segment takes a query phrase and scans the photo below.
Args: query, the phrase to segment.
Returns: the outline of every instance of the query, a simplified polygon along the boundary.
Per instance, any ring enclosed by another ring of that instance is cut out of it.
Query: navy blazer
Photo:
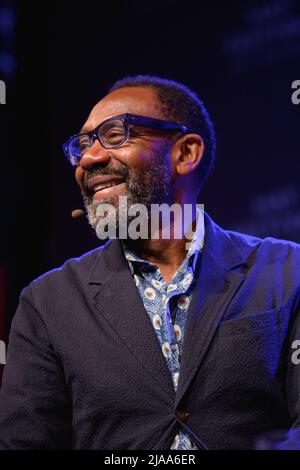
[[[0,398],[0,449],[169,449],[180,426],[186,429],[200,449],[251,449],[256,435],[268,430],[300,425],[300,366],[292,363],[292,342],[300,336],[299,293],[300,245],[268,238],[261,239],[223,230],[206,217],[205,245],[198,262],[198,274],[187,319],[178,388],[176,393],[153,327],[145,310],[118,240],[111,241],[79,258],[67,261],[63,266],[40,277],[23,290],[18,309],[13,320]]]

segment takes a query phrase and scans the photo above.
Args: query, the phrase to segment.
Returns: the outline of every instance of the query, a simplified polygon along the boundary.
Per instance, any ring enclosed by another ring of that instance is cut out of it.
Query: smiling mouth
[[[95,186],[93,190],[93,194],[94,194],[105,189],[106,189],[117,186],[123,183],[123,181],[115,181],[117,180],[106,183],[99,184]]]
[[[125,181],[123,180],[121,181],[113,181],[105,183],[97,184],[94,188],[92,194],[92,199],[93,201],[111,198],[119,193],[123,186],[125,186]]]
[[[111,196],[113,193],[118,192],[119,188],[118,187],[125,183],[125,179],[116,175],[99,175],[92,177],[87,181],[85,189],[86,196],[90,199],[100,199],[103,197]]]

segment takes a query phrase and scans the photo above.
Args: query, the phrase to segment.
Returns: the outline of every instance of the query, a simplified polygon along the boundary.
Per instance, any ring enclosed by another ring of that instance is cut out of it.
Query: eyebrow
[[[122,116],[125,114],[117,114],[117,115],[109,117],[108,117],[105,119],[99,124],[95,127],[93,129],[89,130],[84,126],[80,129],[79,133],[88,133],[92,131],[97,127],[107,121],[114,118],[115,117]]]

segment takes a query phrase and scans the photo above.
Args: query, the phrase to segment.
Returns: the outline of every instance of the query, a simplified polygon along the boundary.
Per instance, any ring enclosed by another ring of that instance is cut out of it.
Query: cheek
[[[79,166],[75,168],[75,179],[76,181],[80,187],[81,188],[83,187],[83,183],[84,173],[85,173],[83,169]]]
[[[124,151],[119,153],[118,157],[116,158],[130,169],[134,170],[137,169],[142,169],[148,167],[151,160],[152,156],[148,149],[136,149],[136,145],[135,148],[124,149]]]

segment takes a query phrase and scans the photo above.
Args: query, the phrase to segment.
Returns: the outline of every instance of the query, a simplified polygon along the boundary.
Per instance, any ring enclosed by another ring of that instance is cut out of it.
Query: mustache
[[[96,176],[102,176],[107,175],[121,177],[125,182],[128,181],[129,177],[129,171],[127,167],[122,165],[118,168],[110,168],[112,169],[107,168],[95,167],[91,170],[89,171],[87,170],[84,176],[83,186],[83,190],[86,195],[88,195],[89,194],[88,183],[90,179]]]

